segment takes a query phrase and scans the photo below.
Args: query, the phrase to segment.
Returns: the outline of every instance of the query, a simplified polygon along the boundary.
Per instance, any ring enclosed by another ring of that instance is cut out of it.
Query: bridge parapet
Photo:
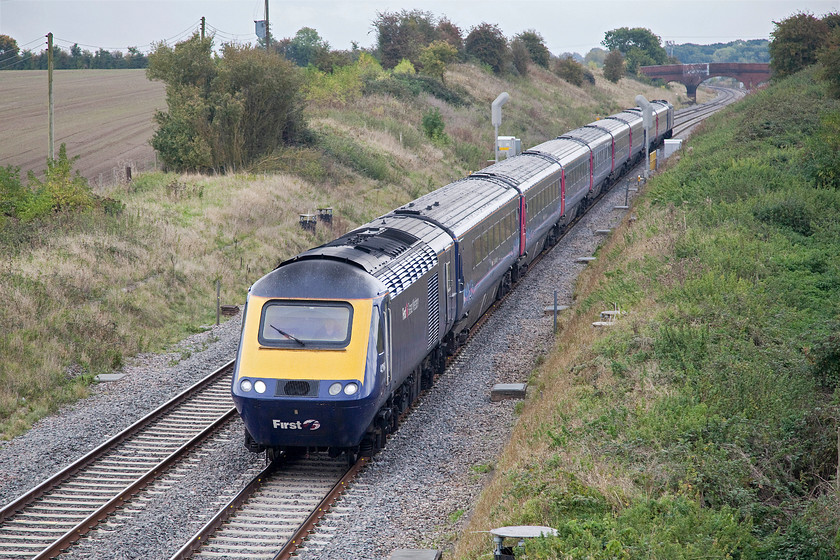
[[[660,79],[666,82],[676,81],[684,84],[690,97],[696,101],[696,90],[700,83],[712,77],[731,77],[743,83],[748,89],[752,89],[761,83],[770,80],[770,71],[769,64],[759,63],[696,63],[690,64],[647,66],[640,67],[640,72],[653,79]]]

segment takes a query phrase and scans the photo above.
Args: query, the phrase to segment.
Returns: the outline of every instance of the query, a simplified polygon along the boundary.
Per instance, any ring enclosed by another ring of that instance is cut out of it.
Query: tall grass
[[[710,121],[668,172],[654,179],[635,211],[639,220],[623,224],[599,252],[600,257],[579,282],[579,303],[537,379],[542,397],[526,403],[520,422],[467,531],[478,531],[501,525],[534,524],[557,527],[559,536],[527,543],[528,558],[836,558],[840,552],[840,504],[837,493],[840,356],[840,191],[816,188],[805,162],[809,139],[823,115],[840,109],[807,72],[748,99]],[[611,308],[614,301],[629,313],[609,332],[596,333],[589,324],[599,309]],[[487,540],[467,534],[459,543],[457,558],[486,558]]]

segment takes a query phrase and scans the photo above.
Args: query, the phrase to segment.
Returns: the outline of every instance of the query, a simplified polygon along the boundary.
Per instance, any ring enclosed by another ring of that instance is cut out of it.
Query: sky
[[[420,9],[439,17],[444,16],[460,27],[466,36],[470,28],[484,22],[498,24],[508,38],[532,28],[542,35],[549,50],[556,55],[566,52],[586,54],[591,48],[600,47],[606,31],[622,27],[643,27],[649,29],[665,42],[706,44],[743,39],[769,39],[774,23],[799,12],[808,12],[818,16],[840,11],[840,0],[505,0],[498,2],[471,0],[269,0],[269,19],[274,37],[291,37],[302,27],[313,27],[333,49],[349,49],[354,41],[361,47],[373,47],[376,37],[371,28],[378,12]],[[56,44],[66,50],[74,43],[91,52],[99,49],[127,51],[130,46],[149,53],[153,43],[164,41],[171,45],[190,36],[198,27],[201,16],[206,18],[207,31],[215,34],[217,45],[226,42],[255,43],[254,20],[264,20],[264,0],[0,0],[0,35],[8,35],[16,40],[20,48],[39,52],[45,48],[45,35],[52,31]]]

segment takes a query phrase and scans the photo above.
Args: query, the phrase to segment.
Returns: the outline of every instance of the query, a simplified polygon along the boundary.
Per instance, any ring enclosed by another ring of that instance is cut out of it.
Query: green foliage
[[[522,40],[518,39],[514,39],[511,43],[510,47],[512,63],[517,74],[521,76],[527,76],[528,70],[528,64],[531,58],[527,48]]]
[[[363,91],[364,95],[379,94],[390,95],[403,100],[410,100],[424,93],[432,96],[451,105],[459,107],[468,105],[471,101],[470,95],[463,87],[446,85],[441,81],[430,76],[420,75],[394,74],[389,76],[383,75],[375,79],[366,80]]]
[[[384,71],[377,61],[370,55],[363,52],[353,65],[336,68],[330,73],[323,72],[311,67],[306,70],[306,99],[311,103],[323,106],[341,107],[350,102],[359,98],[364,92],[365,84],[376,80],[385,75]]]
[[[604,77],[611,82],[616,83],[623,77],[625,72],[624,67],[624,58],[618,50],[611,50],[604,59],[603,66]]]
[[[639,66],[650,65],[666,64],[668,60],[667,52],[663,48],[659,37],[646,28],[631,28],[624,27],[607,32],[602,43],[609,50],[618,50],[625,56],[628,72],[635,74]]]
[[[420,66],[419,57],[422,49],[437,38],[436,28],[434,18],[430,12],[419,10],[403,10],[399,12],[377,12],[377,18],[372,23],[377,35],[377,49],[382,66],[387,69],[393,68],[403,59],[409,59],[415,66]]]
[[[830,111],[821,116],[819,128],[816,133],[808,138],[804,158],[804,163],[809,176],[818,188],[840,189],[840,111]]]
[[[172,48],[160,43],[150,57],[149,78],[164,81],[167,85],[168,112],[157,112],[155,119],[159,126],[151,142],[166,166],[178,170],[221,170],[241,167],[282,145],[298,141],[304,129],[302,83],[301,74],[285,59],[248,46],[223,45],[221,59],[212,56],[212,39],[201,39],[195,35],[190,39],[177,44]]]
[[[497,74],[501,73],[505,66],[507,59],[507,40],[499,27],[485,22],[472,28],[465,41],[465,51],[467,55],[475,58],[480,62],[487,65]]]
[[[315,134],[316,144],[323,151],[344,165],[365,176],[378,181],[396,181],[397,177],[388,157],[365,146],[356,140],[345,137],[332,128]]]
[[[829,28],[827,24],[809,13],[798,13],[779,22],[774,22],[775,28],[771,35],[772,39],[769,45],[770,63],[774,78],[785,78],[816,62],[820,48],[824,46],[829,34]]]
[[[585,71],[582,65],[577,62],[571,57],[560,59],[555,63],[554,72],[560,77],[571,84],[579,87],[583,85],[585,77]]]
[[[444,75],[449,64],[455,60],[458,54],[457,50],[446,41],[436,40],[423,49],[419,58],[423,73],[437,78],[444,82]]]
[[[447,138],[445,132],[444,133],[445,124],[438,108],[434,107],[423,114],[422,121],[422,125],[425,135],[433,140],[443,141]]]
[[[20,180],[19,169],[11,166],[0,168],[0,212],[7,217],[18,218],[24,221],[30,221],[45,217],[51,214],[61,212],[86,211],[103,204],[103,200],[93,194],[86,181],[78,172],[73,173],[73,163],[77,158],[72,159],[67,156],[65,144],[61,144],[57,159],[47,159],[47,167],[43,181],[30,172],[28,179],[29,186],[24,186]],[[119,212],[119,207],[109,203],[107,207]]]
[[[416,73],[416,70],[413,64],[409,60],[404,58],[393,68],[392,72],[395,74],[403,74],[412,75]]]
[[[318,56],[325,52],[329,52],[330,48],[329,43],[323,40],[315,29],[308,27],[302,27],[295,35],[284,48],[284,55],[291,61],[301,67],[305,67],[315,62]]]
[[[821,68],[818,74],[819,78],[828,83],[830,92],[835,98],[840,98],[840,26],[836,26],[832,30],[828,38],[826,46],[819,53],[818,58]],[[839,19],[840,19],[840,14],[833,14]],[[827,20],[829,16],[827,16],[823,21]]]
[[[521,41],[527,51],[531,61],[540,66],[548,69],[550,60],[550,53],[544,42],[544,38],[535,30],[532,29],[516,35],[515,40]]]
[[[16,217],[20,208],[26,204],[32,193],[22,183],[20,177],[20,169],[11,165],[6,167],[0,167],[0,214],[10,217]]]
[[[755,39],[753,40],[739,40],[726,43],[716,43],[705,45],[701,45],[690,43],[673,45],[669,47],[672,56],[683,64],[714,62],[755,63],[770,63],[769,41],[765,39]]]

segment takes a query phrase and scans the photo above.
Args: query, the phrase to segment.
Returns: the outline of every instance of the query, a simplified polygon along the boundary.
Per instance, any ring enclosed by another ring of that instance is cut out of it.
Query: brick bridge
[[[770,76],[769,64],[755,63],[699,63],[695,64],[650,66],[641,66],[639,71],[653,79],[660,79],[667,83],[672,81],[681,82],[686,86],[689,97],[696,101],[696,88],[704,81],[713,77],[729,77],[734,78],[741,82],[749,89],[769,80]]]

